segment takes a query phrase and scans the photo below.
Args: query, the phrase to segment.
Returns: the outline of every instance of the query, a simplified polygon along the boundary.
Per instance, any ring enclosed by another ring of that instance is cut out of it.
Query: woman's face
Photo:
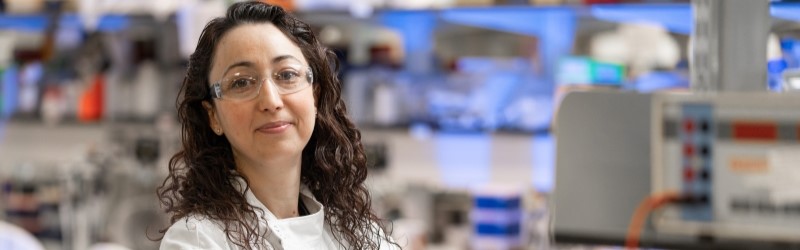
[[[316,111],[313,90],[311,86],[303,88],[297,92],[287,93],[284,79],[302,77],[309,72],[309,66],[300,49],[274,25],[269,23],[242,24],[227,32],[222,38],[216,48],[209,76],[209,84],[222,83],[222,99],[214,99],[215,106],[204,104],[210,118],[210,126],[216,133],[225,135],[231,145],[237,165],[256,165],[289,159],[299,159],[300,155],[310,138],[315,124]],[[245,82],[235,79],[246,75],[261,80],[255,81],[258,85],[258,94],[251,98],[232,98],[233,88],[229,91],[225,85],[240,86]]]

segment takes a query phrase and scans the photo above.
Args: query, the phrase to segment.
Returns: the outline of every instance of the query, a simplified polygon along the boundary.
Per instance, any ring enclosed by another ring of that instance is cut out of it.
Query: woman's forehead
[[[273,24],[269,23],[259,23],[255,24],[242,24],[230,30],[223,36],[214,52],[212,68],[210,73],[212,77],[217,74],[219,74],[231,65],[245,61],[257,66],[269,67],[272,64],[280,62],[294,62],[308,65],[299,47],[293,42]],[[281,58],[283,60],[275,60]]]

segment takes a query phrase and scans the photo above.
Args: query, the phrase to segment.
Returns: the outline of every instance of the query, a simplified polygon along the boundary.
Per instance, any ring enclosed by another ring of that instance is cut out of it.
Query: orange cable
[[[682,197],[676,192],[665,192],[660,194],[652,195],[643,200],[639,205],[632,216],[628,229],[625,244],[627,250],[638,249],[640,234],[642,229],[647,218],[650,213],[664,205],[680,200]]]

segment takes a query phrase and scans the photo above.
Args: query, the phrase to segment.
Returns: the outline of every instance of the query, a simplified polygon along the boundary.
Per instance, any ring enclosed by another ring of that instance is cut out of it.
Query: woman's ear
[[[206,109],[209,119],[209,125],[212,130],[215,134],[220,135],[224,133],[219,121],[215,108],[212,104],[207,101],[203,101],[202,104],[205,109]]]

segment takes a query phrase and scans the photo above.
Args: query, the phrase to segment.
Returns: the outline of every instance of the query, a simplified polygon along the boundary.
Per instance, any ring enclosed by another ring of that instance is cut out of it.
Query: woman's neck
[[[299,216],[298,206],[300,185],[301,161],[299,156],[298,158],[280,162],[269,162],[269,164],[250,164],[243,162],[236,161],[238,171],[249,181],[250,187],[256,198],[263,204],[279,219],[295,217]]]

